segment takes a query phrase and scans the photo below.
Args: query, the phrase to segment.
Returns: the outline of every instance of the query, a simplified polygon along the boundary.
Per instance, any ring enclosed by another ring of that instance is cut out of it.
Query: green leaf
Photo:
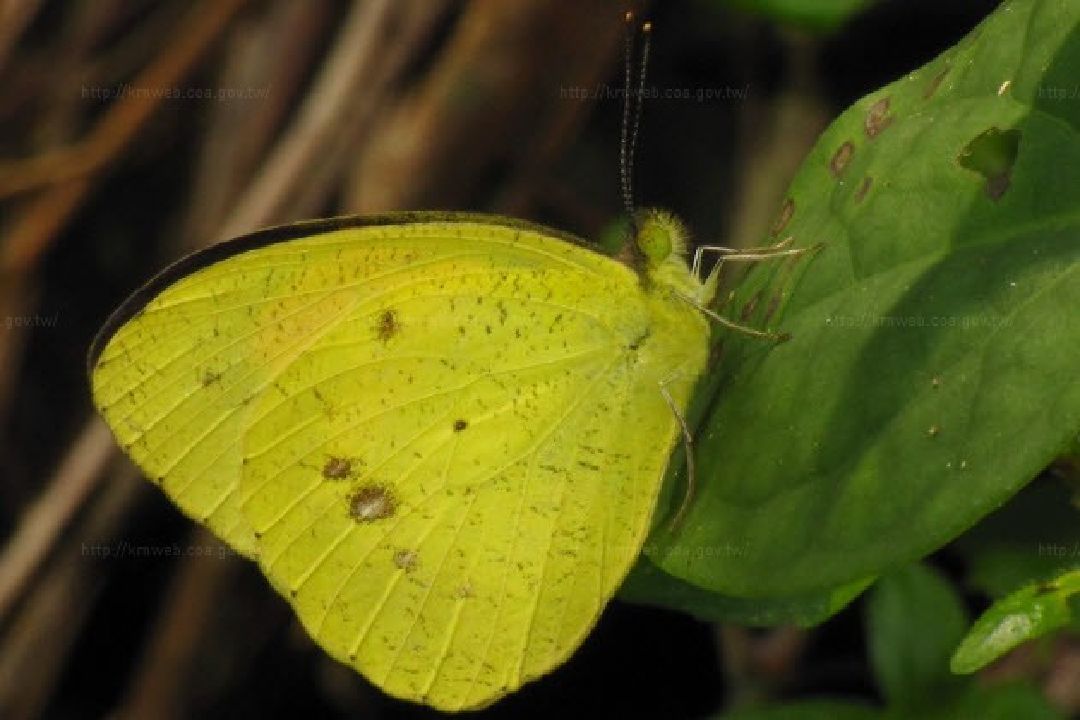
[[[1080,616],[1080,568],[1062,573],[1049,582],[1031,584],[995,603],[979,618],[952,657],[951,670],[957,673],[972,673],[992,662],[1025,641],[1040,637],[1068,625]]]
[[[851,17],[872,4],[875,0],[725,0],[726,4],[742,10],[766,16],[775,20],[818,32],[828,32],[836,29]]]
[[[823,622],[844,608],[868,587],[872,580],[863,580],[825,592],[803,596],[760,598],[741,598],[729,597],[696,587],[666,574],[643,556],[635,566],[619,591],[619,599],[640,604],[655,605],[682,611],[708,622],[728,622],[752,626],[767,626],[791,624],[807,627]]]
[[[883,577],[870,592],[867,606],[868,642],[871,659],[880,688],[891,708],[911,710],[938,703],[957,694],[962,685],[949,671],[949,658],[967,628],[967,618],[961,600],[948,582],[932,569],[919,564],[915,564]]]
[[[648,556],[665,571],[698,586],[739,597],[799,595],[827,590],[923,556],[955,537],[1006,500],[1045,467],[1080,428],[1080,312],[1080,138],[1080,103],[1059,95],[1080,77],[1080,4],[1072,0],[1017,0],[1005,3],[963,41],[923,68],[856,103],[824,133],[791,187],[772,239],[794,236],[796,246],[824,245],[812,255],[760,263],[722,310],[735,320],[790,332],[791,340],[775,346],[728,331],[717,331],[719,368],[701,383],[693,412],[705,411],[696,446],[698,492],[677,534],[657,526]],[[739,554],[709,556],[701,548],[742,547]]]
[[[741,710],[719,716],[717,720],[878,720],[883,717],[881,711],[853,701],[827,700],[814,700],[767,707]]]

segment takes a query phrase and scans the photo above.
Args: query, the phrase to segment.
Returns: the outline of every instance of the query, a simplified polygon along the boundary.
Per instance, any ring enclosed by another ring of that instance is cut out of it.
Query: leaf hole
[[[1009,188],[1011,181],[1011,174],[1018,155],[1021,133],[1018,129],[1002,130],[996,127],[991,127],[967,143],[961,150],[957,158],[958,165],[982,176],[986,182],[985,189],[988,197],[995,201],[1000,200]]]

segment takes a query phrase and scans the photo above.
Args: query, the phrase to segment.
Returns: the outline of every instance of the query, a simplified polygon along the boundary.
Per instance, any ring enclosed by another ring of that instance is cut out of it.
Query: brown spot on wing
[[[383,485],[375,484],[367,484],[359,488],[348,497],[349,516],[358,522],[365,523],[392,517],[396,510],[397,503],[391,490]]]
[[[408,573],[413,571],[417,568],[419,561],[419,555],[417,551],[409,549],[398,549],[393,556],[393,561],[396,566]]]
[[[324,478],[328,480],[341,480],[350,477],[353,473],[352,460],[342,457],[330,456],[327,460],[322,469],[321,473]]]
[[[391,309],[387,309],[380,315],[377,331],[378,338],[385,343],[392,338],[398,331],[399,327],[397,315],[395,311]]]

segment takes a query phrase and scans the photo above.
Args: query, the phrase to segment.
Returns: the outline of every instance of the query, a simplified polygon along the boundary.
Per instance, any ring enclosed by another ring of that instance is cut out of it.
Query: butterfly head
[[[660,210],[649,209],[637,212],[634,223],[635,233],[634,241],[637,250],[649,269],[655,269],[665,264],[673,257],[684,259],[687,251],[687,233],[684,225],[671,214]]]
[[[675,289],[681,295],[703,304],[707,303],[715,292],[715,278],[703,281],[692,273],[687,263],[688,233],[682,222],[668,212],[654,209],[647,209],[636,213],[633,224],[634,234],[631,248],[639,271],[653,283]]]

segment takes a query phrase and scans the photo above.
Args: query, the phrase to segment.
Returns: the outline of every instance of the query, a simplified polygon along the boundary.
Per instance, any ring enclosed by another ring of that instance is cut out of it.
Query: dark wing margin
[[[415,211],[346,216],[304,221],[262,229],[230,240],[226,240],[194,252],[172,263],[139,288],[112,312],[92,341],[87,355],[87,372],[90,377],[105,346],[119,328],[135,316],[164,289],[187,275],[236,255],[268,246],[304,237],[353,228],[442,222],[447,223],[470,223],[494,225],[510,229],[525,230],[552,237],[593,250],[599,250],[596,246],[577,236],[539,224],[492,214],[476,212]]]

